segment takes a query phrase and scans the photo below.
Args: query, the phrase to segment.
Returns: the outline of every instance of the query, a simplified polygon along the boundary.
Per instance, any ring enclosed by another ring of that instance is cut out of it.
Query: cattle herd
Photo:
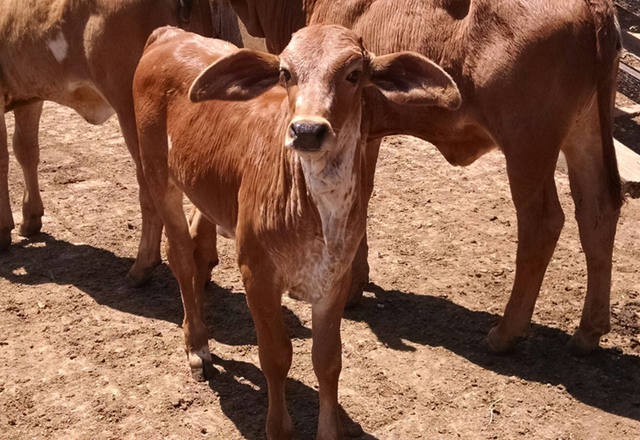
[[[496,147],[503,152],[518,224],[514,285],[502,318],[486,337],[489,351],[507,352],[528,328],[540,288],[564,221],[553,175],[560,151],[566,158],[582,247],[586,258],[588,279],[581,322],[567,349],[585,355],[598,347],[600,338],[610,330],[609,308],[614,237],[623,198],[612,135],[612,114],[621,44],[615,11],[611,0],[538,0],[524,1],[452,0],[93,0],[6,0],[0,3],[0,104],[16,116],[12,148],[25,176],[21,236],[39,234],[44,210],[38,185],[38,123],[45,99],[73,108],[89,122],[98,125],[115,113],[136,167],[143,227],[137,257],[126,278],[136,286],[148,280],[161,260],[160,244],[163,228],[168,238],[168,263],[179,284],[184,310],[183,328],[188,362],[195,379],[210,378],[211,356],[202,310],[204,287],[218,261],[216,234],[235,239],[237,260],[258,339],[260,364],[268,385],[267,438],[290,438],[293,424],[287,410],[284,385],[292,360],[292,347],[281,312],[282,293],[312,304],[312,363],[319,385],[318,439],[340,438],[344,435],[338,404],[338,384],[341,367],[340,324],[345,306],[356,305],[368,280],[366,221],[380,143],[384,135],[409,134],[433,143],[451,165],[467,165]],[[3,119],[0,124],[0,250],[9,248],[14,224],[9,203],[7,130]],[[270,53],[242,48],[237,17],[253,36],[263,38]],[[197,207],[188,219],[183,211],[183,193]]]

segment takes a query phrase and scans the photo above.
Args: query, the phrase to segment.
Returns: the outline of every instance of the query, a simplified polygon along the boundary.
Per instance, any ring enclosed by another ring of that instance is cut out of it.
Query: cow
[[[394,131],[413,135],[433,143],[451,165],[464,166],[497,147],[504,153],[513,202],[516,208],[518,236],[515,277],[511,295],[501,320],[487,335],[488,348],[496,352],[508,351],[529,326],[540,286],[565,220],[558,198],[554,178],[555,167],[560,150],[565,154],[582,246],[586,259],[588,276],[586,297],[580,324],[569,343],[569,349],[576,354],[587,354],[597,347],[601,336],[610,330],[610,302],[612,253],[615,233],[623,197],[612,136],[612,111],[621,42],[612,0],[522,0],[504,1],[478,0],[343,0],[338,8],[332,0],[229,0],[251,34],[265,38],[268,50],[278,53],[287,43],[293,31],[307,24],[335,23],[354,29],[373,53],[382,54],[403,50],[417,51],[441,65],[458,84],[464,102],[455,113],[432,107],[421,111],[389,103],[384,109],[387,127],[370,136],[368,169],[374,170],[380,137]],[[367,247],[364,239],[354,263],[351,301],[357,301],[368,278]]]
[[[380,105],[387,101],[415,108],[436,106],[453,110],[460,105],[459,91],[450,76],[426,57],[407,51],[375,57],[364,49],[360,38],[352,31],[336,25],[310,26],[297,32],[280,56],[236,47],[231,44],[168,27],[157,30],[151,35],[134,77],[133,94],[143,175],[168,239],[168,262],[180,286],[184,310],[183,326],[188,363],[196,379],[209,377],[212,367],[202,309],[202,294],[211,269],[210,263],[217,260],[216,235],[219,231],[236,239],[237,259],[258,338],[260,364],[267,379],[269,402],[266,430],[268,438],[289,438],[293,427],[285,403],[285,380],[292,360],[292,347],[281,313],[281,295],[286,291],[312,304],[313,367],[319,382],[318,438],[340,438],[337,392],[341,363],[340,323],[350,282],[351,264],[365,231],[368,194],[366,160],[369,134],[381,130]],[[183,211],[182,197],[185,193],[198,210],[190,224]]]
[[[210,5],[208,0],[5,0],[0,3],[0,107],[6,112],[13,111],[15,118],[13,149],[24,175],[25,183],[20,234],[29,237],[38,233],[42,225],[43,206],[38,185],[37,167],[39,161],[38,126],[44,100],[54,101],[74,109],[90,123],[99,125],[116,113],[127,146],[137,164],[137,140],[131,87],[134,71],[148,37],[155,28],[168,24],[180,25],[201,33],[228,39],[240,44],[237,18],[229,6],[216,0]],[[129,274],[133,284],[139,284],[145,280],[153,267],[160,262],[161,224],[144,213],[151,206],[139,171],[137,179],[141,182],[140,197],[143,211],[143,252],[138,255],[139,265],[134,265]],[[3,117],[0,121],[0,250],[6,250],[11,242],[11,232],[14,226],[8,191],[8,148],[5,122]]]

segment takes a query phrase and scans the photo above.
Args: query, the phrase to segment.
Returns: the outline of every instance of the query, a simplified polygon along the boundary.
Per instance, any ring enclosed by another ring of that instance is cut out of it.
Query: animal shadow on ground
[[[367,323],[378,339],[392,350],[413,350],[402,339],[421,345],[441,346],[484,368],[506,376],[515,376],[525,380],[563,386],[575,399],[608,412],[640,421],[640,357],[621,353],[613,349],[599,350],[590,356],[578,359],[568,354],[565,347],[570,335],[560,329],[534,324],[530,336],[521,342],[513,353],[505,357],[488,353],[483,343],[487,330],[499,317],[486,312],[471,310],[443,298],[395,290],[387,290],[372,284],[369,289],[376,297],[365,296],[359,306],[345,312],[345,319]],[[123,277],[134,260],[88,245],[76,245],[42,234],[33,240],[27,240],[14,244],[7,253],[0,255],[0,275],[11,282],[33,285],[53,282],[64,285],[71,284],[89,295],[99,303],[121,311],[180,324],[182,320],[182,310],[177,284],[167,266],[162,264],[154,273],[152,280],[142,288],[128,288]],[[219,359],[215,361],[228,372],[216,376],[211,385],[220,395],[222,407],[233,422],[250,438],[263,426],[264,418],[258,424],[251,408],[265,408],[266,390],[260,369],[248,363]],[[244,296],[210,283],[204,302],[211,338],[228,345],[256,344],[255,332]],[[296,423],[316,427],[309,419],[317,416],[317,408],[308,407],[306,402],[317,402],[317,391],[289,379],[289,402],[295,402],[291,410]],[[294,338],[309,338],[310,332],[291,311],[283,307],[287,323]],[[256,402],[256,406],[247,404],[244,411],[236,411],[233,396],[243,395],[244,391]],[[260,391],[235,380],[232,376],[243,376],[251,379]],[[386,306],[382,309],[377,306],[381,302]]]
[[[167,266],[163,264],[155,270],[153,278],[145,286],[137,288],[127,287],[124,276],[134,259],[120,257],[109,251],[85,244],[73,244],[42,233],[32,239],[20,241],[11,246],[10,250],[0,256],[0,276],[12,282],[33,286],[52,282],[61,285],[73,285],[90,296],[98,302],[111,308],[145,317],[163,320],[181,325],[183,313],[177,283]],[[266,382],[260,368],[250,363],[223,359],[214,355],[214,363],[219,373],[208,383],[220,398],[221,408],[247,439],[263,439],[267,404]],[[208,283],[205,296],[205,311],[211,339],[229,345],[257,345],[253,323],[243,294],[234,293],[213,283]],[[296,435],[300,438],[313,438],[317,424],[318,394],[316,390],[298,381],[289,379],[287,385],[287,394]],[[310,338],[312,332],[302,324],[295,314],[283,306],[284,317],[293,338]],[[359,426],[342,410],[350,428],[358,431]],[[363,433],[358,438],[375,439],[371,435]]]
[[[372,283],[366,289],[376,296],[364,296],[359,306],[346,311],[345,317],[350,320],[366,322],[380,341],[393,350],[415,350],[402,340],[424,345],[443,347],[484,368],[506,376],[515,376],[528,381],[561,385],[577,400],[610,413],[640,421],[640,357],[621,353],[615,349],[600,349],[588,356],[579,358],[569,354],[566,348],[570,335],[559,329],[533,323],[529,336],[518,343],[514,351],[506,355],[497,355],[489,353],[484,342],[487,331],[500,318],[496,315],[468,309],[443,298],[394,290],[386,290]],[[385,308],[377,307],[381,302]]]
[[[122,311],[146,317],[164,320],[181,326],[183,315],[183,310],[177,283],[167,265],[163,264],[156,268],[150,281],[141,287],[131,287],[126,284],[125,276],[134,259],[118,256],[110,251],[84,244],[73,244],[42,233],[32,239],[13,244],[7,253],[0,254],[0,276],[14,283],[37,285],[51,282],[62,285],[72,285],[86,293],[100,304]],[[213,283],[208,283],[205,294],[205,320],[209,325],[209,336],[217,341],[229,345],[253,345],[257,344],[251,316],[243,294],[234,293]],[[309,338],[312,334],[288,308],[283,307],[285,320],[295,338]]]
[[[264,438],[264,427],[266,418],[267,396],[267,384],[261,371],[255,364],[239,361],[222,359],[214,354],[213,363],[219,372],[209,382],[209,386],[219,395],[222,410],[234,423],[245,438],[251,440]],[[287,378],[286,391],[290,414],[294,425],[294,431],[296,438],[314,438],[318,419],[318,392],[299,381]],[[360,433],[359,439],[374,439],[376,438],[361,431],[361,427],[349,417],[341,407],[341,415],[350,429]]]

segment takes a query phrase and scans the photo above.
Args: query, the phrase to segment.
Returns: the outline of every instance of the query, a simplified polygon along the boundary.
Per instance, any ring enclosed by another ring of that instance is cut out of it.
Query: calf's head
[[[338,25],[314,25],[302,29],[294,34],[289,44],[279,56],[246,49],[242,49],[215,62],[199,75],[190,88],[190,99],[195,102],[212,99],[227,100],[244,100],[256,97],[278,83],[287,91],[289,112],[283,144],[306,156],[331,154],[343,148],[346,142],[360,135],[363,104],[363,88],[376,87],[385,99],[408,106],[438,106],[455,110],[460,104],[461,98],[457,87],[449,75],[433,62],[418,53],[402,52],[377,57],[365,50],[361,39],[352,31]]]

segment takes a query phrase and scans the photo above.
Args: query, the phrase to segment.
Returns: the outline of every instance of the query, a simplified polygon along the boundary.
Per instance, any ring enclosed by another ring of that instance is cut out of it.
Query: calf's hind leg
[[[362,239],[351,266],[351,281],[348,292],[346,307],[352,307],[358,304],[369,281],[369,276],[370,268],[368,262],[368,249],[367,234],[365,230],[365,234]],[[366,203],[368,204],[373,190],[376,165],[378,157],[381,142],[380,138],[372,141],[368,142],[366,149],[366,172],[365,183]]]
[[[168,258],[170,267],[179,283],[184,312],[183,327],[187,355],[192,374],[196,380],[201,381],[208,379],[212,376],[211,356],[208,345],[207,330],[203,320],[202,311],[202,299],[204,283],[198,281],[196,261],[196,246],[190,235],[187,221],[182,208],[182,193],[170,180],[164,188],[154,188],[154,199],[158,201],[158,211],[164,224],[168,240]]]
[[[211,270],[218,264],[217,243],[217,229],[216,225],[207,220],[201,212],[195,207],[190,222],[190,233],[195,245],[194,255],[196,267],[195,284],[196,288],[203,289],[211,277]],[[199,308],[203,307],[200,303]]]
[[[8,187],[8,170],[9,158],[6,127],[4,115],[0,118],[0,250],[5,250],[11,245],[11,232],[15,225],[13,219],[10,203]],[[2,93],[0,93],[0,108],[4,108],[4,99]]]
[[[22,169],[25,183],[22,211],[23,217],[19,232],[23,236],[30,237],[40,232],[42,224],[41,219],[44,213],[42,199],[41,201],[38,179],[39,149],[38,136],[40,116],[42,112],[43,101],[18,107],[14,110],[15,120],[15,130],[13,138],[13,148],[16,158]]]

